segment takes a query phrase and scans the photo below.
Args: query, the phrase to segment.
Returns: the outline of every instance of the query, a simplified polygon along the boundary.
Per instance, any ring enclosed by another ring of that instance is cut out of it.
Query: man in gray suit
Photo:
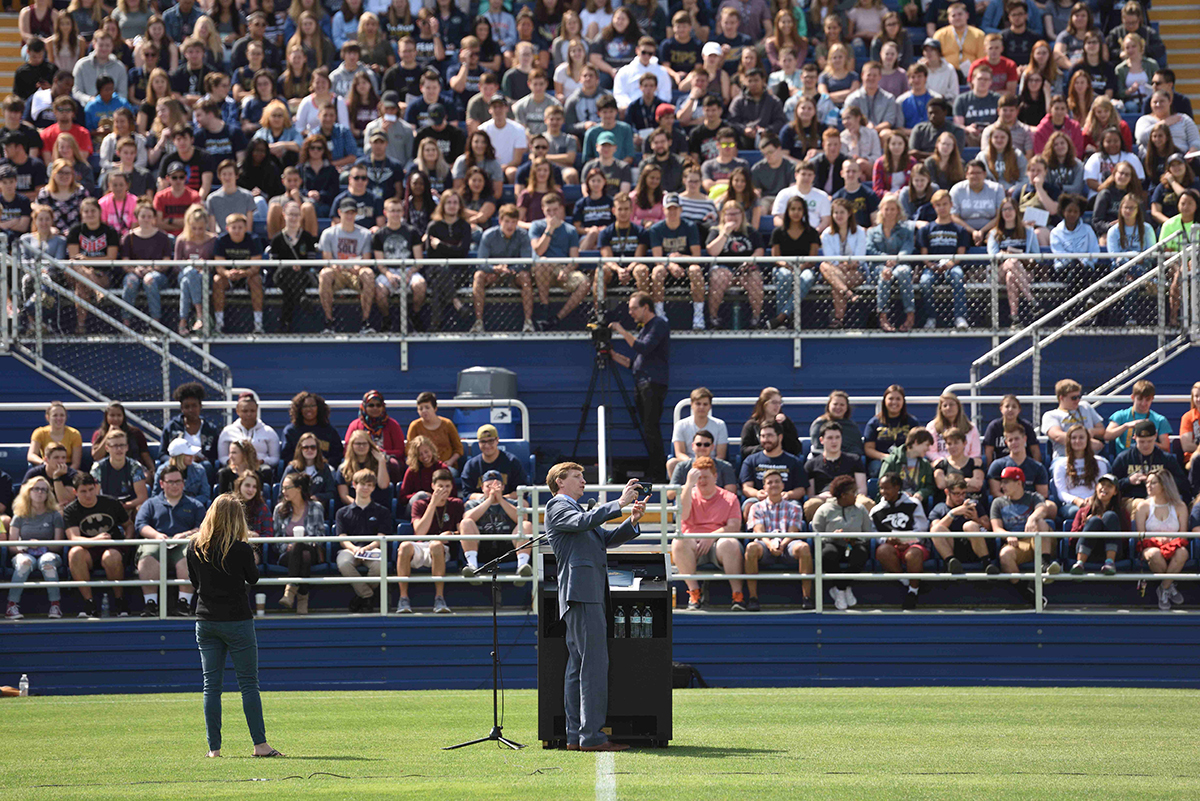
[[[545,506],[546,527],[558,568],[559,612],[566,626],[566,642],[569,654],[565,680],[565,704],[568,750],[599,751],[621,751],[629,746],[610,742],[601,730],[606,718],[608,697],[607,616],[607,548],[618,546],[636,537],[639,532],[637,525],[645,510],[645,501],[638,501],[638,480],[630,480],[619,499],[586,511],[580,503],[585,485],[581,465],[565,461],[552,467],[547,476],[547,484],[554,495]],[[632,509],[629,519],[611,532],[599,524],[621,515],[621,507],[631,503]]]

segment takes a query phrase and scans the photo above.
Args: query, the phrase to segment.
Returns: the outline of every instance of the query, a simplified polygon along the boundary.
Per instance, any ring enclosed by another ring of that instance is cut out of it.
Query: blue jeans
[[[26,551],[13,556],[12,560],[13,574],[12,583],[23,583],[28,579],[33,570],[39,570],[45,581],[59,581],[58,571],[62,564],[61,556],[50,551],[39,556],[31,556]],[[46,587],[48,599],[52,603],[60,601],[61,593],[59,588],[55,586]],[[23,591],[22,587],[9,588],[8,601],[14,603],[19,603]]]
[[[168,273],[153,271],[142,277],[132,273],[128,273],[124,276],[122,294],[123,300],[131,306],[135,304],[139,289],[143,289],[147,299],[148,311],[150,317],[157,321],[161,318],[161,291],[169,285],[170,278]]]
[[[962,268],[957,264],[947,270],[939,272],[927,267],[922,273],[919,283],[919,291],[923,314],[928,319],[936,319],[936,313],[931,295],[931,287],[937,283],[944,282],[949,284],[952,290],[953,312],[953,317],[966,317],[967,311],[967,303],[964,285],[964,274]]]
[[[261,195],[254,198],[256,208],[253,216],[254,222],[266,222],[268,211],[268,200]]]
[[[883,269],[877,264],[871,267],[877,278],[877,312],[886,314],[891,308],[891,294],[893,286],[897,288],[900,295],[903,309],[907,315],[915,312],[914,292],[911,267],[906,264],[901,264],[892,269],[892,280],[885,280],[882,276]]]
[[[200,650],[203,674],[203,705],[209,750],[220,750],[222,716],[221,699],[223,676],[227,653],[232,658],[242,699],[243,709],[253,743],[257,745],[267,742],[258,682],[258,652],[253,618],[242,621],[214,621],[198,620],[196,624],[196,638]]]
[[[776,314],[785,316],[790,320],[794,315],[793,272],[792,268],[776,265],[773,270],[771,280],[776,285],[775,306]],[[810,268],[804,268],[800,275],[800,300],[803,301],[819,276]]]
[[[1083,531],[1088,532],[1097,532],[1102,531],[1117,532],[1121,529],[1120,519],[1114,511],[1107,511],[1102,516],[1089,518],[1084,524]],[[1076,549],[1085,561],[1093,549],[1092,543],[1100,541],[1095,538],[1079,538]],[[1119,552],[1119,542],[1115,540],[1109,541],[1105,539],[1105,551]]]
[[[192,266],[188,266],[183,268],[179,278],[180,293],[179,298],[179,316],[181,320],[186,320],[194,305],[202,303],[202,294],[204,289],[203,274],[200,270]]]

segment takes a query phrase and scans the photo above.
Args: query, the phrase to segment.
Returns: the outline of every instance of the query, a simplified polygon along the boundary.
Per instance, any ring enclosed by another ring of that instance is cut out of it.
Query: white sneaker
[[[1169,595],[1169,590],[1165,592],[1161,585],[1155,590],[1158,598],[1158,608],[1162,611],[1171,611],[1171,603]]]
[[[524,563],[516,572],[518,580],[513,583],[515,587],[521,587],[525,585],[527,579],[533,576],[533,569],[531,563]]]
[[[702,315],[699,317],[693,317],[692,328],[694,330],[705,330],[706,326]]]
[[[848,587],[843,591],[847,607],[852,607],[857,604],[857,600],[853,593],[852,588]]]
[[[1167,594],[1171,602],[1177,605],[1182,605],[1184,602],[1184,598],[1177,585],[1173,583],[1167,591]]]
[[[937,327],[937,323],[936,318],[930,316],[925,322],[923,326],[924,329],[929,330],[935,329]]]
[[[844,611],[848,608],[845,593],[841,590],[835,587],[830,589],[830,595],[834,602],[835,607],[840,611]]]
[[[958,329],[968,329],[968,324],[967,320],[963,317],[960,316],[955,318],[955,327]]]
[[[535,327],[532,319],[526,319],[521,330],[524,333],[528,333],[535,332]]]
[[[484,332],[484,327],[482,319],[477,319],[469,330],[469,333],[475,334]]]

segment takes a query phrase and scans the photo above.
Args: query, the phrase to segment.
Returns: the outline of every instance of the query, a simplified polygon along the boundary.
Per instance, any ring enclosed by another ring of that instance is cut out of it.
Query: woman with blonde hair
[[[80,210],[82,202],[88,197],[87,190],[80,184],[73,162],[60,159],[53,162],[48,171],[50,180],[38,193],[36,203],[50,208],[54,219],[54,227],[64,234],[80,221]]]
[[[431,439],[420,434],[406,441],[406,457],[407,467],[402,480],[398,498],[398,505],[403,508],[420,496],[431,494],[434,473],[441,469],[449,469],[447,465],[438,458],[438,450]]]
[[[212,258],[217,237],[209,230],[209,213],[199,204],[192,204],[185,213],[182,232],[175,239],[175,259],[180,261],[192,259],[206,260]],[[181,270],[179,277],[179,334],[184,335],[201,331],[204,326],[202,307],[203,273],[191,264]],[[190,309],[195,311],[195,320],[189,330],[188,319]]]
[[[154,67],[147,76],[145,97],[138,109],[137,123],[138,131],[142,133],[149,133],[157,119],[158,108],[161,100],[176,97],[170,84],[170,78],[166,69],[162,67]]]
[[[396,63],[396,50],[385,34],[379,16],[375,13],[368,11],[360,15],[357,32],[357,40],[361,50],[361,61],[380,77],[390,67]],[[389,6],[389,13],[393,7]]]
[[[948,453],[943,435],[946,430],[954,427],[966,437],[966,456],[980,459],[982,452],[981,439],[979,431],[970,420],[956,394],[948,391],[940,396],[935,418],[925,426],[934,439],[934,443],[925,456],[932,463],[946,457]]]
[[[293,125],[292,116],[285,102],[277,99],[267,104],[263,110],[260,122],[261,126],[255,133],[253,138],[266,141],[271,154],[282,162],[289,161],[294,163],[298,158],[303,138]]]
[[[985,166],[987,178],[999,184],[1007,194],[1023,179],[1026,169],[1026,157],[1014,148],[1010,131],[1002,125],[995,125],[989,132],[979,157]]]
[[[166,70],[171,71],[177,68],[179,61],[179,46],[167,34],[164,18],[158,14],[153,14],[147,20],[144,32],[140,35],[134,38],[134,56],[135,66],[144,66],[143,48],[151,44],[156,45],[159,53],[159,62]]]
[[[226,658],[232,656],[255,757],[283,757],[281,753],[267,743],[258,683],[258,656],[253,614],[248,600],[247,587],[257,584],[259,576],[242,502],[234,494],[224,494],[217,498],[207,512],[198,532],[190,538],[186,552],[188,575],[197,595],[196,637],[201,656],[204,684],[204,709],[209,758],[221,757],[221,696]]]
[[[304,49],[300,44],[288,45],[284,70],[278,81],[278,87],[281,96],[287,103],[292,114],[297,110],[302,99],[308,95],[311,82],[312,70],[309,66]]]
[[[190,117],[186,108],[180,100],[172,97],[159,99],[156,107],[155,118],[150,129],[156,140],[147,155],[148,164],[153,165],[161,163],[163,159],[168,159],[176,153],[173,137],[169,133],[180,124],[190,124]]]
[[[1186,531],[1188,512],[1173,478],[1163,467],[1156,467],[1145,477],[1146,500],[1136,503],[1134,514],[1136,528],[1140,536],[1136,546],[1153,573],[1181,573],[1189,557],[1189,541],[1178,534]],[[1184,598],[1172,580],[1162,580],[1157,590],[1158,604],[1161,611],[1170,611],[1172,604],[1182,605]],[[1157,534],[1164,536],[1147,536]]]
[[[63,519],[50,481],[45,476],[37,476],[25,482],[21,487],[13,504],[13,515],[8,533],[8,540],[15,543],[24,540],[63,540],[65,536]],[[7,549],[11,552],[13,572],[12,580],[14,584],[23,584],[34,570],[39,570],[44,581],[58,582],[58,571],[62,564],[61,548],[44,546],[26,547],[12,545]],[[16,586],[9,589],[6,616],[10,620],[22,619],[19,604],[24,587]],[[61,618],[60,589],[55,585],[46,588],[50,604],[48,616],[53,619]]]
[[[315,14],[310,11],[305,11],[300,14],[295,33],[288,42],[287,47],[289,54],[293,47],[301,47],[310,70],[315,70],[320,67],[329,65],[336,53],[333,42],[322,30]]]
[[[47,425],[36,428],[32,433],[26,458],[29,464],[36,465],[44,464],[46,451],[51,444],[60,444],[66,448],[68,465],[75,470],[81,465],[83,441],[80,432],[75,428],[67,425],[69,415],[62,401],[52,401],[44,412]]]
[[[72,164],[81,185],[90,192],[95,188],[95,177],[90,163],[73,135],[69,133],[60,133],[49,156],[53,161],[62,160],[67,161]]]
[[[556,66],[553,75],[555,94],[561,104],[580,87],[582,80],[582,72],[588,61],[588,46],[582,39],[573,39],[567,42],[564,59]]]
[[[202,15],[197,19],[192,32],[192,37],[198,40],[204,45],[205,53],[205,64],[214,71],[225,72],[226,61],[224,44],[215,22],[209,15]]]
[[[824,256],[861,257],[866,255],[866,231],[857,225],[853,208],[850,201],[844,198],[838,198],[831,203],[831,224],[821,236],[822,250]],[[826,261],[820,263],[820,272],[832,289],[833,313],[830,323],[831,328],[841,328],[844,324],[844,317],[847,305],[857,302],[858,297],[853,290],[863,283],[863,274],[858,261],[853,258],[848,260]]]
[[[351,432],[347,439],[345,455],[339,470],[341,480],[338,484],[338,494],[343,505],[350,505],[354,503],[353,476],[359,469],[367,469],[375,472],[377,485],[371,499],[376,503],[390,504],[390,482],[387,456],[374,441],[366,429],[361,428]]]

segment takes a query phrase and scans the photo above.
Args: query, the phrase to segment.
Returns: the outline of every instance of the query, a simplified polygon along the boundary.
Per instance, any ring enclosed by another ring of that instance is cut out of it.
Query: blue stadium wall
[[[886,686],[1123,686],[1200,688],[1200,648],[1193,614],[1051,614],[949,615],[768,613],[675,616],[674,661],[692,664],[711,685],[725,687],[871,685]],[[487,616],[372,618],[271,618],[258,623],[261,683],[265,691],[471,689],[490,687],[491,632]],[[102,622],[23,623],[4,627],[0,635],[0,682],[15,685],[20,674],[27,673],[37,694],[71,694],[199,691],[201,680],[193,623],[178,620],[162,622]],[[499,634],[505,687],[522,689],[537,686],[533,616],[502,615]],[[226,690],[236,689],[231,670],[227,670]]]
[[[214,346],[213,353],[232,367],[235,385],[253,387],[263,398],[284,399],[305,388],[332,398],[359,398],[367,388],[378,388],[390,397],[414,397],[421,390],[433,390],[444,398],[454,396],[458,370],[475,365],[504,367],[517,372],[519,396],[530,408],[533,447],[543,452],[538,464],[557,454],[570,454],[593,364],[593,349],[588,341],[486,341],[409,344],[409,370],[401,371],[399,344],[247,344]],[[835,388],[876,397],[890,383],[901,383],[911,395],[939,393],[946,385],[967,380],[970,361],[992,346],[985,337],[856,338],[803,340],[801,351],[802,367],[794,368],[792,340],[726,338],[674,341],[671,346],[671,386],[662,423],[663,439],[670,438],[670,405],[697,386],[707,386],[718,395],[755,396],[763,385],[776,385],[786,394],[822,395]],[[1053,379],[1069,375],[1092,387],[1153,348],[1153,337],[1071,337],[1046,349],[1043,358],[1043,391],[1052,392]],[[39,401],[68,395],[62,389],[12,358],[0,358],[0,396],[9,401]],[[1191,350],[1154,374],[1160,393],[1187,393],[1200,371],[1200,356]],[[618,457],[638,456],[642,451],[615,390],[607,394],[618,428],[612,432],[613,452]],[[26,442],[31,428],[42,423],[40,412],[0,417],[0,442]],[[1014,371],[991,390],[1029,392],[1031,374],[1027,365]],[[590,411],[578,457],[596,455],[594,413]],[[718,410],[736,436],[749,408]],[[90,434],[97,421],[76,416],[71,422]],[[267,422],[282,428],[286,412],[266,413]],[[853,416],[864,425],[873,409],[859,406]],[[803,424],[818,412],[806,410],[792,415]],[[633,390],[630,373],[620,370],[626,389]],[[923,420],[932,416],[932,407],[914,410]],[[1173,421],[1185,410],[1163,409]],[[354,415],[344,411],[338,416],[344,426]]]

